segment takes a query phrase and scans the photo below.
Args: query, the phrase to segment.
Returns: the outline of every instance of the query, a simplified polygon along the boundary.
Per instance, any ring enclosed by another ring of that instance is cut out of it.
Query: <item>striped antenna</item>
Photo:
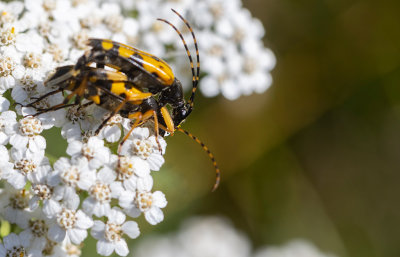
[[[193,63],[193,60],[191,56],[191,54],[189,50],[185,40],[181,32],[172,24],[168,21],[164,19],[158,18],[157,20],[164,22],[171,26],[178,34],[182,41],[187,53],[188,58],[189,58],[191,70],[192,71],[192,75],[193,87],[195,87],[196,81],[197,75],[196,77]]]
[[[193,106],[194,98],[197,88],[199,80],[200,68],[200,62],[199,51],[198,47],[197,40],[194,33],[192,28],[187,20],[179,13],[175,10],[171,9],[174,13],[178,15],[179,17],[185,24],[189,30],[191,32],[195,47],[196,53],[196,62],[197,68],[196,73],[195,75],[193,61],[190,53],[186,43],[180,31],[173,25],[169,22],[163,19],[157,19],[164,22],[168,24],[175,29],[175,30],[178,34],[182,40],[188,56],[190,61],[190,65],[192,70],[192,82],[193,84],[192,93],[188,103],[192,108]]]
[[[200,144],[204,151],[206,151],[208,155],[212,162],[215,169],[216,174],[216,178],[212,191],[213,192],[217,189],[220,183],[220,177],[221,173],[213,154],[210,151],[206,145],[200,140],[195,136],[189,132],[179,127],[175,129],[181,132],[182,132],[191,138],[199,144]]]
[[[195,47],[196,53],[196,58],[197,68],[196,75],[196,79],[193,83],[193,87],[191,96],[188,102],[192,108],[193,106],[193,105],[195,93],[196,92],[199,80],[200,70],[200,62],[199,51],[196,37],[194,33],[192,28],[187,20],[180,14],[175,10],[173,9],[171,9],[174,13],[178,15],[180,18],[185,24],[190,31],[191,32]]]

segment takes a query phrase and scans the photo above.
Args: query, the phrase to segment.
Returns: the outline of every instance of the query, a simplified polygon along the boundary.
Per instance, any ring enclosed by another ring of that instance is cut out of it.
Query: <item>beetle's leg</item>
[[[139,126],[142,123],[143,119],[143,114],[139,111],[129,115],[129,119],[135,119],[135,121],[133,125],[131,127],[129,131],[124,137],[120,143],[118,147],[117,153],[119,158],[118,159],[118,168],[120,168],[120,160],[121,154],[120,156],[121,149],[123,145],[134,129],[135,128]]]
[[[101,130],[107,123],[115,114],[116,113],[111,112],[113,113],[109,113],[111,114],[104,120],[103,121],[96,130],[95,132],[95,136],[97,136]]]
[[[38,98],[33,102],[32,102],[25,106],[23,107],[33,107],[33,105],[39,102],[45,98],[47,97],[63,91],[65,89],[59,88],[61,89],[57,89],[47,93],[42,96],[41,96]]]
[[[27,115],[25,116],[30,116],[35,117],[44,113],[51,112],[49,111],[54,111],[65,108],[70,107],[78,105],[74,103],[68,104],[60,103],[62,104],[55,105],[46,109],[42,109],[42,111],[40,111],[32,115]]]
[[[87,88],[87,84],[88,80],[87,76],[85,76],[80,83],[79,86],[74,89],[71,93],[72,94],[67,95],[64,100],[63,103],[66,104],[76,95],[77,97],[81,97],[84,96],[85,90]]]
[[[133,102],[143,100],[150,97],[151,95],[151,93],[147,93],[139,92],[139,93],[131,95],[124,99],[110,114],[102,123],[96,131],[95,134],[97,135],[100,131],[111,118],[122,109],[123,106],[128,102]],[[101,91],[102,90],[106,92],[108,91],[100,87]],[[122,83],[127,83],[125,82],[119,82]]]
[[[155,111],[154,112],[153,114],[154,118],[154,125],[155,133],[155,137],[158,147],[159,152],[162,153],[162,149],[161,145],[159,141],[159,124],[157,115]]]
[[[165,107],[161,107],[160,111],[163,119],[166,125],[167,126],[162,129],[167,132],[168,132],[173,135],[175,128],[174,129],[174,124],[173,120],[170,115],[167,108],[164,106]]]
[[[125,100],[120,103],[110,114],[100,125],[96,130],[95,132],[95,136],[96,134],[97,136],[100,131],[113,116],[117,113],[118,113],[121,108],[126,104],[127,100],[126,98]]]
[[[121,142],[119,146],[118,153],[120,152],[122,146],[129,137],[133,130],[145,121],[149,119],[154,116],[154,117],[157,115],[155,110],[147,110],[143,115],[143,113],[139,111],[129,115],[128,118],[131,119],[135,119],[135,121],[128,132],[124,137]],[[159,142],[158,141],[158,137],[156,137],[156,142],[157,140],[159,149],[161,149],[161,146]],[[158,120],[157,122],[157,128],[158,126]]]
[[[130,114],[128,118],[131,119],[135,119],[135,121],[133,125],[131,127],[129,131],[124,137],[120,143],[118,149],[118,155],[120,155],[120,152],[123,145],[134,129],[135,128],[143,121],[143,114],[139,111],[132,114]]]
[[[82,105],[78,105],[80,106],[77,108],[77,112],[78,111],[83,108],[85,108],[95,103],[93,101],[89,101],[91,102],[88,102]]]

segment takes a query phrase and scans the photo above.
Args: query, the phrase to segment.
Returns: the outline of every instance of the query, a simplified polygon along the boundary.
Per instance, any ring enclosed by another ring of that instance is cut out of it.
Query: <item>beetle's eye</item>
[[[179,108],[175,109],[173,114],[175,122],[179,124],[187,117],[187,110],[184,108]]]
[[[185,117],[187,113],[186,109],[181,109],[181,116],[184,117]]]

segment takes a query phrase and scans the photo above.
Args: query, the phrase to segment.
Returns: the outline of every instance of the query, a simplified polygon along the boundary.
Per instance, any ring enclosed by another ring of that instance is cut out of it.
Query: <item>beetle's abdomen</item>
[[[166,62],[159,58],[146,52],[140,50],[126,45],[109,40],[101,39],[90,39],[89,44],[92,48],[92,55],[96,56],[94,62],[104,59],[104,64],[111,67],[126,73],[129,79],[138,81],[137,76],[141,77],[140,81],[145,84],[147,80],[150,85],[150,82],[159,82],[155,83],[164,86],[169,86],[173,83],[175,78],[171,68]],[[147,86],[151,90],[151,85]],[[146,88],[146,85],[141,86]]]

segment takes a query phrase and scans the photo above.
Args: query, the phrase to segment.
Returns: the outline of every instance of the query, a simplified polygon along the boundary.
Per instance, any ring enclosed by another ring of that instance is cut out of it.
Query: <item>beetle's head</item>
[[[190,114],[192,110],[192,108],[189,104],[185,103],[178,107],[174,108],[173,109],[173,114],[172,112],[173,118],[173,122],[174,120],[175,127],[179,126]]]

